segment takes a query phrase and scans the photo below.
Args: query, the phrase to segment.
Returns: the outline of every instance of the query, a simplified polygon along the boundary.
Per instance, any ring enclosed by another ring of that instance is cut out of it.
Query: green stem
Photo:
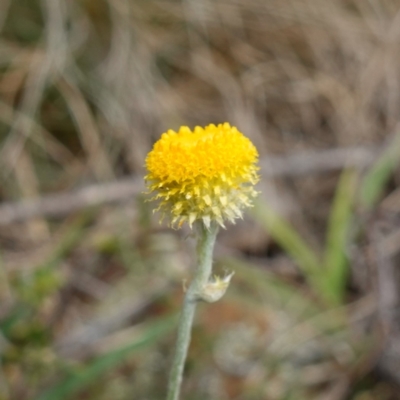
[[[179,396],[185,362],[190,342],[192,325],[198,299],[196,294],[200,292],[202,287],[207,284],[210,278],[212,270],[212,253],[218,230],[218,226],[216,223],[212,224],[208,230],[202,223],[198,223],[198,233],[197,252],[198,262],[194,278],[185,295],[183,307],[179,322],[177,339],[173,363],[170,375],[169,382],[167,400],[178,400]]]

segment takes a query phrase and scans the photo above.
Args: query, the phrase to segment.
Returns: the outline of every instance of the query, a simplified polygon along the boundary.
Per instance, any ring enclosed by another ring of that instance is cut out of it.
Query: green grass
[[[65,400],[69,399],[80,391],[94,384],[103,374],[112,369],[114,369],[126,359],[135,355],[135,353],[155,345],[159,341],[166,337],[176,325],[177,319],[169,316],[168,318],[163,317],[152,323],[147,323],[139,338],[126,345],[101,355],[96,358],[85,365],[81,365],[78,371],[71,373],[54,386],[35,398],[35,400]]]

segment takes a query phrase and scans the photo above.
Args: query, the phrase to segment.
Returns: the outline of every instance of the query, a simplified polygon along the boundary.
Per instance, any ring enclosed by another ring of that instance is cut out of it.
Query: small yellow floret
[[[256,149],[249,139],[239,132],[236,127],[232,127],[227,123],[216,125],[211,124],[204,128],[198,126],[192,131],[187,127],[181,127],[178,132],[170,130],[162,135],[146,158],[146,166],[149,174],[145,177],[149,191],[157,193],[151,200],[160,199],[159,210],[165,215],[171,216],[171,224],[181,226],[184,222],[188,222],[190,226],[197,220],[201,220],[208,228],[214,219],[223,227],[225,218],[231,221],[242,216],[241,209],[252,205],[251,199],[257,194],[253,187],[259,179],[257,166],[258,154]]]

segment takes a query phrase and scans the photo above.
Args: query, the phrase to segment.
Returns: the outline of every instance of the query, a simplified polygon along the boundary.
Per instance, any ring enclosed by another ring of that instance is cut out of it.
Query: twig
[[[28,220],[35,217],[61,217],[85,208],[99,205],[126,201],[141,193],[144,189],[142,177],[135,177],[120,180],[110,183],[94,184],[73,192],[50,195],[35,199],[28,199],[17,202],[4,203],[0,205],[0,226]],[[276,178],[284,176],[299,176],[307,174],[315,174],[338,170],[348,166],[363,168],[371,164],[375,157],[376,151],[366,148],[349,148],[323,151],[318,153],[308,152],[288,156],[263,158],[260,162],[261,168],[261,174],[263,178]]]
[[[37,216],[56,217],[64,216],[85,208],[114,202],[127,200],[141,193],[144,188],[141,178],[132,178],[104,184],[91,185],[75,192],[51,195],[32,200],[23,200],[16,203],[5,203],[0,206],[0,225],[5,225],[30,219]]]
[[[364,147],[359,147],[355,148],[340,148],[318,152],[309,152],[299,153],[287,156],[279,157],[270,157],[263,159],[260,163],[262,170],[262,176],[267,177],[292,176],[298,176],[311,173],[316,174],[330,171],[339,170],[345,167],[350,167],[363,168],[371,164],[377,154],[376,150]]]
[[[45,88],[58,72],[62,70],[67,59],[67,52],[64,26],[65,22],[64,9],[62,0],[43,0],[43,8],[47,14],[46,35],[46,42],[45,53],[40,49],[36,50],[34,55],[31,61],[22,97],[21,104],[12,125],[6,141],[0,151],[1,174],[6,177],[15,167],[26,142],[32,134],[32,130],[34,118],[40,106]]]

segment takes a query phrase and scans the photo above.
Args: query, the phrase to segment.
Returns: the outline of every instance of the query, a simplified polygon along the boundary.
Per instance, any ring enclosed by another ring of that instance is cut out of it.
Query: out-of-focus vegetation
[[[400,398],[400,326],[396,318],[400,288],[396,272],[399,265],[400,69],[400,0],[246,0],[74,0],[0,0],[0,382],[0,399],[37,400],[86,399],[95,400],[164,399],[183,279],[189,279],[194,255],[189,230],[174,231],[160,225],[142,196],[119,198],[118,204],[109,204],[111,183],[126,178],[139,194],[144,158],[159,135],[167,129],[228,121],[250,137],[259,149],[262,167],[259,202],[245,220],[220,233],[215,259],[216,269],[233,269],[236,273],[227,295],[219,303],[199,307],[181,398],[223,400],[395,400]],[[43,206],[31,219],[20,215],[7,223],[11,210],[26,210],[37,197]],[[66,207],[59,214],[61,198],[45,197],[57,193],[66,193]],[[75,199],[78,190],[94,186],[100,190]]]

